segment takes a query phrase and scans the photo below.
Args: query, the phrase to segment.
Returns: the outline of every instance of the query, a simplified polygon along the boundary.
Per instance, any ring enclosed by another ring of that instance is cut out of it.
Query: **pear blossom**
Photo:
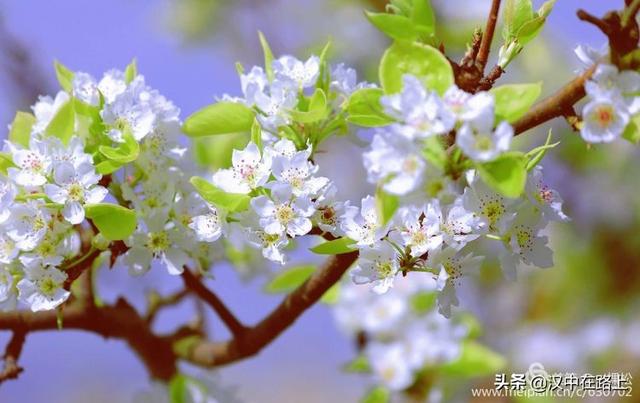
[[[5,233],[0,233],[0,267],[3,264],[10,264],[18,255],[20,251],[16,246],[15,241]]]
[[[473,121],[483,116],[494,116],[494,98],[490,93],[483,91],[473,94],[468,93],[453,85],[444,93],[443,100],[448,109],[461,121]]]
[[[611,142],[621,136],[630,119],[629,115],[624,107],[620,102],[608,97],[603,96],[594,99],[583,107],[583,125],[580,131],[582,138],[586,141],[592,143],[606,143]]]
[[[75,72],[72,83],[72,94],[78,99],[92,106],[98,106],[100,102],[100,93],[98,89],[98,84],[92,76],[83,72]]]
[[[404,245],[410,248],[410,255],[417,258],[441,246],[443,239],[440,229],[440,216],[439,206],[429,203],[422,208],[408,207],[403,207],[397,212],[400,223],[400,234]]]
[[[619,71],[616,66],[608,64],[599,64],[590,79],[585,84],[585,89],[588,95],[595,99],[607,98],[620,103],[619,107],[623,107],[629,114],[633,115],[640,111],[640,99],[637,95],[640,90],[640,75],[637,71],[629,70]]]
[[[193,217],[192,222],[188,225],[195,232],[197,240],[203,242],[215,242],[222,234],[222,218],[218,210],[213,206],[209,205],[208,207],[209,211],[205,214]]]
[[[463,198],[459,197],[445,208],[441,208],[438,200],[432,201],[433,209],[439,217],[443,243],[455,250],[460,250],[468,243],[478,238],[485,230],[485,226],[483,220],[474,213],[465,208]]]
[[[253,190],[264,185],[267,181],[271,173],[271,159],[262,158],[259,148],[251,141],[244,150],[233,150],[232,157],[232,167],[228,169],[222,169],[217,171],[213,176],[213,183],[218,187],[226,192],[248,194]]]
[[[104,123],[112,127],[106,134],[115,142],[120,143],[124,142],[124,137],[126,131],[130,132],[134,139],[138,141],[148,135],[153,129],[156,117],[152,108],[149,102],[145,102],[143,95],[149,96],[142,76],[139,76],[127,86],[126,90],[115,97],[112,102],[106,103],[101,113]]]
[[[277,184],[271,188],[271,198],[264,196],[259,196],[251,200],[251,206],[260,218],[260,225],[267,234],[274,235],[285,233],[292,237],[304,235],[311,231],[312,225],[310,218],[313,214],[315,210],[310,199],[306,197],[295,197],[292,189],[289,185],[283,184]]]
[[[16,291],[14,285],[14,279],[8,265],[0,265],[0,311],[7,311],[14,310],[16,305],[17,299]]]
[[[376,205],[375,198],[370,195],[362,199],[360,209],[354,206],[347,206],[341,220],[341,225],[343,230],[349,238],[355,240],[357,246],[368,246],[373,244],[384,237],[388,230],[387,226],[383,225],[381,216],[379,217]]]
[[[101,202],[108,193],[107,189],[97,184],[102,176],[95,172],[93,165],[84,163],[75,168],[71,163],[63,162],[56,165],[53,176],[56,184],[46,184],[44,188],[48,197],[55,203],[64,204],[62,212],[65,219],[72,224],[79,224],[85,219],[84,204],[93,204]]]
[[[456,139],[456,143],[464,153],[470,158],[476,161],[485,162],[493,160],[502,153],[509,150],[510,144],[514,134],[512,126],[508,123],[504,121],[500,122],[497,127],[493,131],[493,114],[489,115],[481,115],[477,118],[462,125],[457,133]]]
[[[30,200],[25,203],[17,204],[12,207],[10,219],[5,224],[8,237],[12,239],[19,250],[28,251],[33,250],[40,242],[44,237],[47,232],[51,216],[50,212],[44,207],[42,201]]]
[[[371,88],[376,86],[366,82],[357,82],[357,73],[355,69],[347,67],[344,63],[339,63],[331,69],[329,88],[338,93],[344,97],[348,97],[357,90],[364,88]]]
[[[9,167],[7,171],[9,178],[18,185],[30,188],[44,185],[47,181],[47,177],[52,169],[52,160],[50,152],[50,145],[48,141],[42,140],[32,137],[29,143],[29,149],[23,149],[16,146],[9,142],[6,143],[12,155],[16,167]]]
[[[374,373],[385,386],[392,390],[402,390],[410,386],[413,382],[414,377],[413,372],[408,363],[409,356],[404,346],[400,343],[384,344],[375,342],[368,345],[366,351],[369,361]]]
[[[36,120],[32,128],[32,133],[38,137],[43,135],[49,124],[56,115],[62,106],[68,102],[70,98],[68,93],[64,91],[59,91],[54,98],[47,96],[40,96],[37,103],[32,108]]]
[[[103,77],[98,84],[98,90],[103,96],[107,104],[113,103],[117,96],[125,92],[127,88],[127,84],[125,80],[124,72],[119,70],[113,69],[106,72]]]
[[[305,151],[295,153],[291,158],[280,156],[273,157],[271,168],[274,176],[279,183],[286,183],[291,187],[292,191],[295,196],[314,196],[329,183],[328,178],[322,177],[314,177],[313,174],[319,169],[312,162],[308,161],[309,153]]]
[[[289,110],[295,108],[297,101],[297,95],[288,82],[276,81],[270,85],[268,94],[261,91],[257,92],[254,96],[253,103],[262,113],[257,114],[257,118],[262,127],[270,131],[276,132],[278,127],[285,125],[290,123],[290,117]]]
[[[6,221],[9,217],[11,213],[11,208],[14,202],[17,192],[16,186],[9,180],[4,177],[0,177],[0,224]]]
[[[528,177],[525,189],[525,193],[528,199],[534,206],[540,210],[545,218],[549,220],[564,221],[568,221],[569,217],[562,211],[562,198],[556,190],[552,189],[544,182],[543,175],[543,166],[537,165],[530,173]]]
[[[465,209],[474,213],[485,222],[487,230],[491,232],[497,232],[504,224],[512,219],[515,214],[513,208],[515,200],[507,198],[497,193],[488,187],[479,177],[474,171],[468,171],[467,178],[470,187],[465,188],[462,198],[462,204]]]
[[[320,68],[320,59],[316,56],[311,56],[307,61],[303,62],[291,56],[283,56],[278,59],[273,61],[273,69],[276,79],[285,81],[288,80],[292,81],[300,90],[314,85],[318,76]]]
[[[315,214],[311,217],[321,230],[328,232],[335,236],[341,236],[344,232],[341,227],[341,220],[344,215],[346,210],[350,204],[349,201],[344,202],[336,200],[337,186],[330,184],[320,193],[322,193],[314,202]]]
[[[378,294],[382,294],[388,291],[393,284],[396,275],[400,270],[398,258],[396,251],[388,242],[381,242],[369,246],[361,248],[357,266],[350,272],[353,282],[357,284],[361,284],[372,283],[372,290]]]
[[[472,273],[478,272],[483,257],[470,254],[463,255],[451,248],[445,248],[433,257],[428,263],[439,271],[437,280],[439,292],[437,300],[438,302],[439,312],[447,318],[451,316],[451,307],[459,304],[456,294],[456,287],[460,286],[462,277]]]
[[[68,275],[57,269],[52,267],[33,266],[25,269],[26,276],[17,283],[18,295],[19,300],[29,306],[33,312],[56,309],[55,308],[66,301],[71,293],[62,287]]]

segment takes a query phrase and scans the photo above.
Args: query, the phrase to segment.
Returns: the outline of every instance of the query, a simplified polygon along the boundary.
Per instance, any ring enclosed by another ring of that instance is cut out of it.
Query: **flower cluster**
[[[436,282],[431,278],[418,273],[410,273],[404,281],[384,295],[376,295],[361,287],[347,283],[342,284],[339,300],[334,308],[334,316],[341,329],[350,336],[367,341],[361,348],[369,368],[378,381],[392,390],[403,390],[413,384],[418,373],[426,367],[450,362],[459,356],[462,339],[467,336],[468,328],[457,320],[447,320],[432,308],[436,290]]]
[[[384,293],[391,287],[398,274],[413,271],[427,271],[437,276],[440,293],[438,297],[440,312],[449,317],[452,306],[459,304],[454,290],[466,275],[477,272],[484,256],[499,247],[500,262],[506,277],[515,278],[516,267],[520,262],[544,268],[552,266],[552,252],[547,245],[547,237],[540,232],[551,220],[568,220],[561,209],[562,201],[558,194],[543,182],[541,166],[533,167],[528,176],[524,195],[517,198],[506,197],[487,185],[475,169],[467,168],[466,173],[454,178],[432,163],[423,152],[430,137],[446,135],[452,130],[456,130],[456,144],[466,156],[480,163],[493,160],[508,148],[513,132],[509,124],[502,121],[492,130],[494,119],[493,98],[489,93],[468,94],[454,87],[450,88],[442,99],[425,89],[419,81],[409,75],[404,77],[404,90],[399,94],[381,98],[387,112],[399,121],[379,130],[372,142],[370,150],[364,153],[364,162],[370,182],[377,184],[386,194],[401,196],[400,206],[387,223],[373,196],[363,199],[361,209],[349,206],[343,225],[346,235],[356,241],[360,254],[357,266],[350,272],[355,283],[372,283],[374,292]]]

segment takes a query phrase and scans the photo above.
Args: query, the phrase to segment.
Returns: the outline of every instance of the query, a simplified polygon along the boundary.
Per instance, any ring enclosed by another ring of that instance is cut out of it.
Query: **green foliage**
[[[30,113],[18,111],[15,116],[13,121],[11,124],[11,128],[9,133],[8,138],[11,142],[21,145],[24,147],[28,147],[31,133],[31,129],[34,124],[36,120],[34,115]]]
[[[59,109],[46,128],[44,133],[58,138],[66,145],[74,133],[75,115],[72,98],[59,108]]]
[[[124,74],[125,78],[125,82],[128,84],[133,81],[138,74],[137,69],[137,63],[135,57],[125,69]]]
[[[270,293],[282,293],[290,291],[296,288],[306,281],[311,276],[315,270],[315,265],[302,265],[284,269],[277,274],[265,287],[265,292]]]
[[[435,48],[424,44],[397,41],[385,51],[380,63],[379,78],[385,93],[395,93],[402,90],[402,75],[407,74],[412,74],[421,80],[426,88],[436,91],[441,95],[454,83],[454,76],[451,66],[444,55]]]
[[[255,114],[250,108],[240,103],[223,101],[205,107],[191,115],[184,121],[183,130],[187,135],[194,137],[244,132],[250,131],[254,121]]]
[[[362,398],[361,403],[386,403],[390,402],[390,392],[385,388],[381,386],[377,386],[372,389]]]
[[[519,119],[529,110],[541,93],[542,89],[542,82],[529,84],[510,84],[497,87],[490,90],[494,97],[495,101],[495,114],[496,122],[505,121],[512,123]]]
[[[274,75],[272,64],[274,57],[271,48],[262,32],[259,31],[258,33],[261,46],[263,51],[264,57],[265,72],[269,81],[273,81]]]
[[[96,165],[96,170],[99,174],[104,175],[110,174],[114,172],[123,166],[123,164],[112,160],[106,160],[101,162]]]
[[[352,245],[356,242],[351,239],[346,237],[342,237],[334,240],[324,242],[310,249],[313,253],[324,255],[335,255],[348,253],[353,251],[357,249]]]
[[[249,206],[250,200],[250,195],[225,192],[202,178],[195,176],[190,179],[190,181],[197,191],[206,201],[226,210],[229,212],[237,212],[246,210]]]
[[[193,138],[193,148],[194,156],[198,164],[213,169],[226,168],[231,166],[232,162],[232,153],[234,149],[244,149],[251,137],[246,133],[234,133],[223,136],[210,136]],[[255,124],[252,128],[252,133],[254,132]]]
[[[546,140],[544,145],[535,148],[528,152],[525,156],[528,159],[526,167],[527,171],[531,171],[543,158],[548,150],[555,147],[560,143],[558,142],[551,144],[552,134],[552,130],[550,129]]]
[[[12,167],[15,166],[13,162],[13,160],[11,154],[3,152],[0,152],[0,173],[1,173],[6,176],[8,167]]]
[[[639,114],[632,117],[629,123],[623,132],[622,137],[633,144],[636,144],[640,143],[640,114]]]
[[[86,217],[92,220],[103,236],[110,240],[123,240],[129,237],[136,228],[137,224],[136,212],[119,205],[103,203],[85,205],[85,209]]]
[[[379,88],[363,88],[352,93],[348,101],[346,108],[348,114],[347,121],[354,124],[365,127],[375,127],[384,126],[394,121],[384,113],[380,100],[384,94],[383,90]]]
[[[335,284],[327,290],[321,298],[320,301],[328,305],[333,305],[337,303],[339,299],[341,286],[339,282]]]
[[[65,66],[57,61],[54,61],[54,66],[56,74],[57,79],[62,89],[71,94],[73,86],[74,72],[70,70]]]
[[[416,294],[411,297],[410,302],[412,308],[416,314],[424,314],[432,310],[435,304],[437,297],[437,293],[428,291],[424,291]]]
[[[500,51],[500,59],[498,64],[504,68],[515,58],[526,44],[538,36],[543,27],[547,17],[550,13],[556,0],[549,0],[544,3],[536,13],[533,10],[532,0],[507,0],[504,5],[503,18],[504,22],[502,35],[504,40],[504,44]]]
[[[425,139],[424,142],[423,155],[427,161],[444,172],[446,168],[448,163],[448,155],[444,145],[441,138],[437,136],[433,136]]]
[[[503,154],[492,161],[476,165],[480,176],[486,183],[496,191],[507,197],[515,198],[521,195],[525,186],[527,175],[527,169],[526,171],[527,161],[525,155],[518,152],[509,152]]]
[[[185,375],[181,374],[177,374],[171,379],[169,383],[168,388],[169,399],[170,403],[185,403],[189,401],[189,392],[187,387],[189,382],[189,380]]]
[[[317,88],[309,101],[307,110],[305,111],[292,110],[291,113],[293,119],[298,122],[303,123],[314,123],[324,119],[328,116],[329,112],[327,105],[327,99],[323,89]]]
[[[366,16],[373,25],[386,35],[397,40],[414,41],[412,40],[431,38],[435,33],[435,16],[429,0],[410,0],[408,1],[392,1],[389,8],[395,14],[385,13],[378,13],[366,12]]]
[[[370,364],[368,358],[364,354],[360,354],[355,358],[351,361],[347,363],[343,366],[343,371],[350,373],[370,373],[371,369]]]
[[[399,197],[395,195],[388,194],[379,186],[376,190],[375,196],[377,213],[381,219],[383,224],[388,223],[397,209],[399,205]]]
[[[506,361],[504,357],[482,345],[472,340],[465,340],[462,345],[462,350],[459,358],[452,362],[445,364],[440,367],[441,372],[446,375],[462,377],[468,377],[487,376],[495,374],[506,366]]]
[[[390,37],[397,40],[403,40],[412,41],[417,39],[419,33],[412,25],[411,20],[407,17],[402,15],[383,13],[378,13],[366,12],[366,15],[369,21],[377,28],[385,34]]]
[[[124,143],[119,144],[116,148],[109,146],[99,146],[99,152],[108,159],[120,164],[124,164],[135,161],[139,155],[140,149],[139,144],[128,129],[123,132]]]

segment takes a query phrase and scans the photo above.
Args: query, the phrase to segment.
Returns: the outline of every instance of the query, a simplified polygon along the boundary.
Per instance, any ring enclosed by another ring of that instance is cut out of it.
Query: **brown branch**
[[[11,338],[6,348],[4,356],[4,368],[2,372],[0,372],[0,383],[10,379],[16,379],[24,369],[17,364],[19,358],[26,338],[26,333],[24,329],[18,329],[14,330]]]
[[[226,306],[218,296],[210,290],[192,273],[188,267],[184,267],[184,270],[182,276],[186,287],[212,308],[220,318],[235,338],[241,336],[246,330],[246,328]]]
[[[513,124],[515,134],[518,135],[528,130],[554,118],[564,116],[567,110],[585,96],[584,84],[591,76],[595,70],[596,66],[595,64],[556,92],[556,93],[535,105],[532,108],[529,112]]]
[[[224,365],[255,355],[276,338],[285,330],[295,322],[299,316],[320,299],[325,292],[338,281],[358,256],[357,251],[331,257],[324,266],[318,270],[304,283],[288,295],[284,299],[271,313],[256,325],[247,329],[240,337],[235,337],[229,341],[217,343],[203,340],[195,343],[186,351],[180,353],[182,358],[194,364],[205,367],[210,367]]]
[[[485,30],[482,36],[482,40],[480,45],[480,49],[477,56],[476,60],[479,66],[481,73],[484,72],[485,67],[487,63],[494,34],[497,22],[498,16],[501,0],[493,0],[489,16],[487,22]]]
[[[149,323],[153,322],[153,321],[162,308],[173,306],[181,302],[189,294],[189,290],[185,288],[167,296],[162,296],[158,294],[155,290],[148,294],[148,298],[149,304],[144,319]]]
[[[486,77],[482,78],[478,84],[478,91],[486,91],[492,88],[496,81],[501,77],[505,70],[497,64],[490,72]]]

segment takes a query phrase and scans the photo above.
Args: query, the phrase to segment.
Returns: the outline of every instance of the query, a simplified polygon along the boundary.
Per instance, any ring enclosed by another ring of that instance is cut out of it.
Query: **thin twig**
[[[19,329],[14,331],[5,351],[4,358],[4,368],[2,372],[0,372],[0,383],[10,379],[16,379],[24,369],[17,364],[19,358],[26,338],[26,331],[23,329]]]
[[[497,22],[498,16],[501,0],[493,0],[490,12],[484,33],[483,33],[479,51],[476,60],[479,65],[481,73],[483,72],[488,60],[488,58]]]
[[[246,331],[246,328],[226,306],[218,296],[210,290],[191,272],[189,268],[185,267],[183,272],[182,277],[187,288],[191,290],[196,295],[210,306],[216,313],[234,336],[239,336]]]
[[[173,306],[179,303],[189,294],[189,290],[185,288],[167,296],[161,296],[154,291],[150,294],[149,299],[149,304],[144,319],[149,323],[153,322],[160,310],[167,307]]]

